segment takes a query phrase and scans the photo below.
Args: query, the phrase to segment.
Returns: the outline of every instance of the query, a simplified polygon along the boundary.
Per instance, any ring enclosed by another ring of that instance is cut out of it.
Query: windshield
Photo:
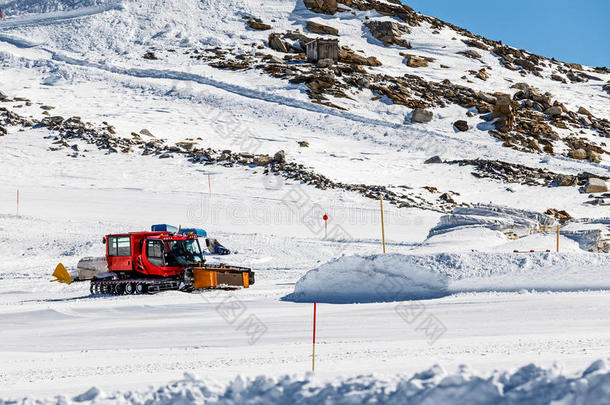
[[[168,266],[180,266],[184,267],[190,264],[195,264],[203,262],[203,258],[201,249],[197,239],[186,239],[188,240],[166,241],[164,243],[165,252],[167,252],[166,260]]]

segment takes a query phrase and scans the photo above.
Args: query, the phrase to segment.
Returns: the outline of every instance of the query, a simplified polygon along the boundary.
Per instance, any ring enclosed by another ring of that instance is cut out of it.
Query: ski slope
[[[429,236],[443,214],[432,211],[385,204],[385,236],[388,255],[382,255],[379,201],[341,189],[323,190],[263,173],[262,167],[193,164],[177,154],[167,160],[138,153],[106,153],[78,140],[56,151],[55,134],[46,129],[6,126],[7,134],[0,137],[0,254],[4,261],[0,275],[0,402],[34,400],[83,402],[168,403],[170,397],[187,403],[205,393],[208,403],[240,403],[246,397],[269,403],[364,400],[369,397],[388,404],[414,394],[421,403],[495,401],[515,387],[506,404],[570,390],[565,403],[604,402],[608,388],[606,359],[610,345],[608,255],[586,253],[575,239],[560,235],[561,252],[514,256],[513,250],[555,250],[556,234],[547,231],[512,240],[490,228],[470,228]],[[548,187],[513,184],[472,176],[472,167],[422,163],[435,154],[446,160],[479,158],[512,162],[559,173],[609,175],[610,162],[606,154],[600,163],[522,152],[501,146],[477,116],[466,117],[467,110],[456,105],[434,109],[434,120],[427,124],[410,124],[408,107],[373,101],[371,91],[339,101],[346,111],[311,103],[303,87],[254,70],[240,71],[218,70],[185,54],[189,49],[223,47],[243,55],[266,43],[269,32],[248,29],[243,16],[255,16],[273,25],[273,32],[301,29],[308,19],[339,28],[342,44],[376,57],[384,64],[369,71],[389,75],[417,74],[429,81],[449,80],[482,91],[515,93],[511,85],[525,80],[575,110],[583,105],[596,116],[608,118],[609,95],[600,89],[610,76],[586,70],[602,80],[567,84],[550,80],[550,70],[525,78],[500,66],[498,59],[485,52],[480,63],[456,54],[466,48],[461,35],[444,27],[437,35],[429,24],[411,28],[412,53],[437,59],[431,66],[415,71],[405,66],[395,47],[385,47],[361,27],[365,18],[385,19],[373,10],[324,16],[307,10],[301,1],[91,0],[0,1],[6,19],[0,21],[0,90],[11,99],[0,106],[28,118],[44,119],[42,106],[53,107],[48,114],[113,125],[118,137],[128,138],[145,128],[169,145],[188,140],[203,148],[271,154],[284,149],[286,157],[336,181],[405,189],[429,202],[448,191],[458,204],[488,204],[541,212],[553,207],[577,218],[610,218],[609,208],[582,204],[590,199],[576,187]],[[51,273],[58,261],[73,269],[80,257],[104,255],[103,234],[145,230],[155,223],[202,227],[235,253],[221,260],[255,269],[257,283],[248,290],[124,297],[90,296],[87,283],[50,284]],[[312,304],[318,301],[316,374],[311,375]],[[340,226],[344,233],[324,239],[321,216],[307,210],[316,206],[328,214],[331,233]],[[484,64],[492,67],[489,81],[471,81],[462,77]],[[452,123],[466,118],[471,128],[466,134],[453,130]],[[224,310],[233,301],[244,311],[236,320]],[[295,208],[295,195],[306,196],[307,208]],[[438,320],[435,335],[421,321]],[[155,51],[159,60],[142,59],[147,51]],[[600,141],[589,129],[581,136]],[[576,231],[590,226],[573,223]],[[283,56],[267,48],[262,52]]]

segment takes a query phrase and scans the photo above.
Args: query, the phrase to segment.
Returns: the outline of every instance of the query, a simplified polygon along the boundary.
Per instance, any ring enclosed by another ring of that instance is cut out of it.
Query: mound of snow
[[[606,360],[597,360],[579,375],[564,375],[558,368],[544,369],[531,364],[523,367],[514,372],[496,372],[490,376],[477,375],[464,366],[456,374],[449,374],[439,365],[409,377],[400,377],[393,381],[381,380],[372,376],[362,376],[325,383],[318,382],[311,373],[304,378],[286,377],[275,379],[262,376],[246,380],[238,377],[224,388],[216,388],[186,373],[185,378],[157,389],[151,388],[144,392],[131,391],[106,395],[94,388],[72,399],[82,404],[102,403],[137,404],[157,405],[164,404],[221,404],[225,405],[242,404],[358,404],[362,403],[389,404],[544,404],[552,403],[579,404],[610,404],[610,373]],[[24,399],[23,403],[58,404],[70,403],[64,396],[43,400]],[[1,405],[15,402],[0,400]]]
[[[424,255],[410,255],[392,254],[368,256],[345,256],[308,272],[296,283],[294,292],[283,299],[300,302],[352,303],[395,301],[437,298],[445,295],[462,292],[539,290],[546,291],[568,291],[610,289],[610,256],[602,254],[580,253],[502,253],[471,252],[463,253]]]

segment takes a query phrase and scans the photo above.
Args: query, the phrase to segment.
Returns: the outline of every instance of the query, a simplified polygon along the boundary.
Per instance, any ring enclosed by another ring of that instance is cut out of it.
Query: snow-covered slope
[[[452,280],[437,280],[429,268],[416,270],[415,281],[434,279],[435,299],[388,303],[319,305],[317,376],[322,382],[344,376],[413,374],[441,362],[451,375],[466,363],[486,374],[498,368],[514,369],[532,361],[548,368],[558,360],[572,373],[607,355],[610,335],[602,320],[609,316],[605,255],[589,254],[588,232],[608,231],[608,196],[582,192],[589,176],[608,178],[608,69],[563,64],[509,48],[388,1],[343,0],[335,14],[312,12],[302,0],[239,1],[183,0],[0,0],[4,18],[0,23],[0,297],[0,403],[2,399],[80,394],[94,385],[109,393],[163,385],[189,371],[226,386],[239,374],[247,378],[303,373],[311,367],[311,304],[286,300],[296,287],[314,296],[351,285],[352,301],[380,301],[377,282],[386,274],[409,276],[410,267],[391,262],[350,278],[365,256],[382,252],[378,196],[384,196],[386,250],[410,257],[447,257],[444,266],[474,256],[480,277],[465,277],[472,268],[452,266]],[[103,255],[102,235],[146,229],[155,222],[200,226],[233,250],[226,262],[254,267],[257,282],[250,290],[130,297],[90,296],[87,284],[57,285],[48,281],[58,260],[73,268],[81,256]],[[306,29],[308,21],[338,29],[342,60],[330,67],[305,62],[300,42],[321,36]],[[447,332],[431,344],[418,324],[407,323],[395,307],[414,303],[441,321]],[[264,324],[264,334],[255,335],[222,316],[222,304],[235,299]],[[512,250],[556,250],[554,214],[565,220],[562,210],[578,220],[568,222],[559,238],[562,255],[543,254],[548,260],[511,257]],[[399,23],[402,43],[384,45],[366,25],[372,21]],[[490,118],[502,98],[502,92],[513,97],[509,115]],[[507,212],[527,209],[526,222],[480,211]],[[414,107],[432,112],[431,122],[414,123]],[[286,47],[287,53],[271,48],[270,33]],[[329,237],[325,239],[321,214],[329,214]],[[426,67],[408,67],[412,55]],[[462,119],[469,129],[462,132],[454,124]],[[183,383],[198,390],[203,382]],[[246,382],[242,390],[259,389]]]

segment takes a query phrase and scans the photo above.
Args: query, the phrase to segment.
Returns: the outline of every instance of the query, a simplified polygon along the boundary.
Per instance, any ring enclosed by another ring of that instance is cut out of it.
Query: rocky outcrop
[[[339,62],[349,64],[369,66],[381,66],[382,64],[377,58],[373,57],[367,57],[356,54],[355,52],[346,47],[342,47],[339,51]]]
[[[336,0],[304,0],[305,6],[312,11],[319,13],[333,15],[337,12],[338,9]]]
[[[311,21],[308,21],[306,25],[306,29],[311,32],[323,35],[326,35],[339,36],[339,31],[335,28],[322,24]]]
[[[365,24],[369,29],[372,35],[386,46],[396,45],[411,49],[411,44],[406,40],[402,38],[402,36],[410,33],[408,26],[390,21],[372,21]]]

